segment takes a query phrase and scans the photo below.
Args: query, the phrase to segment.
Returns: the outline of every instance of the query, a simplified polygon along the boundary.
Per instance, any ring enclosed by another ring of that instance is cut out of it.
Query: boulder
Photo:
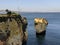
[[[47,20],[43,18],[35,18],[34,21],[34,25],[36,30],[36,34],[45,34],[46,30],[46,28],[48,24]]]

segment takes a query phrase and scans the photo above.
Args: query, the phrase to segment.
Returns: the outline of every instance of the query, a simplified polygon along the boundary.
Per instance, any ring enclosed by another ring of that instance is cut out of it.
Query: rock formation
[[[4,15],[0,14],[0,42],[1,42],[5,43],[2,45],[22,45],[23,41],[27,41],[27,30],[26,32],[27,24],[28,24],[27,21],[26,17],[22,18],[20,14],[12,13],[8,11],[10,10],[6,10],[7,12],[7,14],[2,14]]]
[[[36,34],[45,34],[46,30],[46,28],[48,24],[47,20],[43,18],[35,18],[34,21],[34,25],[36,30]]]

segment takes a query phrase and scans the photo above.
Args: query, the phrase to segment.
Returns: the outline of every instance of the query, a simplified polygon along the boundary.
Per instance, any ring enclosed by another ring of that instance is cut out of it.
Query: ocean
[[[55,13],[32,13],[28,12],[30,13],[25,12],[27,13],[23,12],[19,14],[21,14],[21,15],[26,17],[28,21],[27,32],[28,30],[28,39],[26,45],[60,45],[60,13],[55,12],[57,13],[53,12]],[[37,38],[36,34],[36,31],[34,27],[34,18],[45,18],[48,22],[48,26],[47,27],[45,36],[38,36]]]

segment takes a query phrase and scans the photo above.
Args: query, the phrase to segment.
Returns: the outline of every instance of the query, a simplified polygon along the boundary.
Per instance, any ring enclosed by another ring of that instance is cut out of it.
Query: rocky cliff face
[[[26,32],[27,24],[27,20],[24,16],[24,18],[20,17],[22,16],[18,14],[13,13],[15,14],[11,14],[7,15],[9,14],[1,15],[0,16],[0,40],[2,45],[18,45],[22,45],[23,41],[27,41],[27,30]],[[3,41],[3,44],[2,43]]]

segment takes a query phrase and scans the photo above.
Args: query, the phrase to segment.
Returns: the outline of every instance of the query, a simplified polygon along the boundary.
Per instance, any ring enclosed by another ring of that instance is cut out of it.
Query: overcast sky
[[[6,10],[5,9],[15,10],[28,12],[60,12],[60,0],[0,0],[0,10],[4,10],[2,9]]]

